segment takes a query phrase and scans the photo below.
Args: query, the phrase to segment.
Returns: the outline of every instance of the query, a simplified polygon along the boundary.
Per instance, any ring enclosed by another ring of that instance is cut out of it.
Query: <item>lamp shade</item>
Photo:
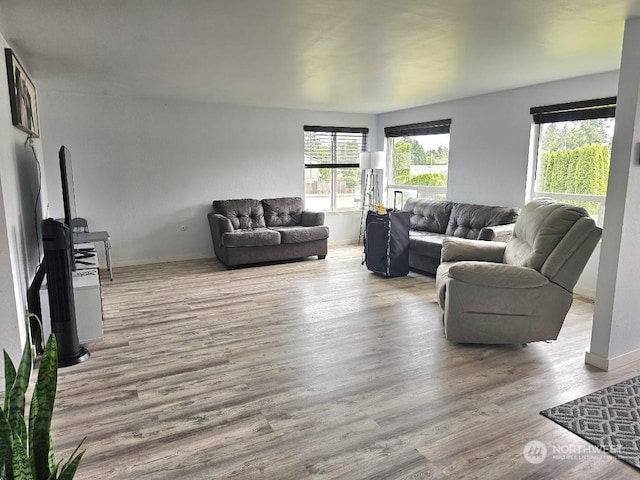
[[[366,151],[360,153],[360,169],[365,170],[371,169],[371,152]]]
[[[372,152],[360,152],[360,169],[364,170],[373,169],[384,169],[386,165],[386,159],[384,151],[376,151]]]
[[[371,152],[371,164],[372,164],[371,168],[374,169],[385,169],[386,165],[386,159],[385,152],[383,151],[373,151],[375,152]]]

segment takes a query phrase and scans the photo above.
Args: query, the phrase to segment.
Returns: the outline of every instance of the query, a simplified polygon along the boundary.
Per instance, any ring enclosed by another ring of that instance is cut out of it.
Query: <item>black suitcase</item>
[[[369,210],[366,218],[364,244],[364,262],[369,270],[390,277],[406,276],[409,272],[409,238],[410,212],[391,212],[381,215]]]

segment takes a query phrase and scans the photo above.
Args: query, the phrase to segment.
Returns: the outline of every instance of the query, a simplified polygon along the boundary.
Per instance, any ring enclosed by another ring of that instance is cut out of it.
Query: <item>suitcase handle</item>
[[[393,209],[396,210],[397,210],[397,198],[399,194],[401,200],[400,203],[402,207],[403,203],[403,192],[399,190],[395,190],[394,192],[394,196]]]

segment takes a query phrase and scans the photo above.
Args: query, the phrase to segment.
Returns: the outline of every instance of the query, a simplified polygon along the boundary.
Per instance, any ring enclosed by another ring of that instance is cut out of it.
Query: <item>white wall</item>
[[[62,143],[71,150],[74,179],[77,214],[87,218],[92,230],[108,230],[111,236],[113,265],[121,265],[195,258],[213,257],[213,251],[207,218],[212,200],[249,197],[258,199],[281,196],[304,196],[303,124],[369,127],[372,138],[376,138],[375,115],[351,114],[204,104],[170,101],[70,94],[49,90],[45,87],[39,88],[41,121],[46,128],[43,138],[52,216],[61,216],[63,212],[57,154]],[[360,216],[354,213],[327,215],[332,244],[357,241]]]
[[[640,17],[626,20],[623,45],[616,117],[611,164],[609,176],[607,206],[602,243],[602,266],[598,277],[593,329],[590,350],[586,355],[586,362],[606,370],[640,361],[640,324],[637,319],[640,302],[637,289],[640,279],[638,241],[640,235],[640,51],[637,47],[640,42]]]
[[[47,194],[45,187],[37,201],[39,180],[37,164],[31,150],[24,145],[27,135],[12,125],[8,90],[6,65],[2,60],[0,70],[0,277],[0,346],[8,352],[15,365],[19,360],[26,333],[24,321],[27,291],[42,255],[39,243],[39,222],[42,210],[41,205]],[[4,59],[4,48],[10,47],[0,33],[0,45]],[[41,156],[40,141],[36,140],[35,144],[37,155]],[[0,379],[3,375],[4,367],[0,371]]]
[[[473,203],[513,206],[523,206],[525,201],[532,121],[529,111],[531,107],[611,96],[615,96],[617,91],[618,72],[604,73],[494,93],[379,115],[377,147],[384,147],[384,127],[447,118],[452,118],[450,141],[450,154],[447,195],[450,200]],[[576,287],[576,292],[593,297],[595,292],[600,248],[598,246]]]

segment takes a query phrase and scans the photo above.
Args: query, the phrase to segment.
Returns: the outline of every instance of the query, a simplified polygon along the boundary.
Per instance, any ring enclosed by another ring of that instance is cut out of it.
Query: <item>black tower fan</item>
[[[70,228],[65,224],[52,219],[44,219],[42,226],[44,253],[44,259],[47,281],[51,320],[51,330],[56,337],[58,352],[58,366],[63,367],[77,364],[89,359],[90,352],[79,344],[76,321],[72,274],[73,246]]]

